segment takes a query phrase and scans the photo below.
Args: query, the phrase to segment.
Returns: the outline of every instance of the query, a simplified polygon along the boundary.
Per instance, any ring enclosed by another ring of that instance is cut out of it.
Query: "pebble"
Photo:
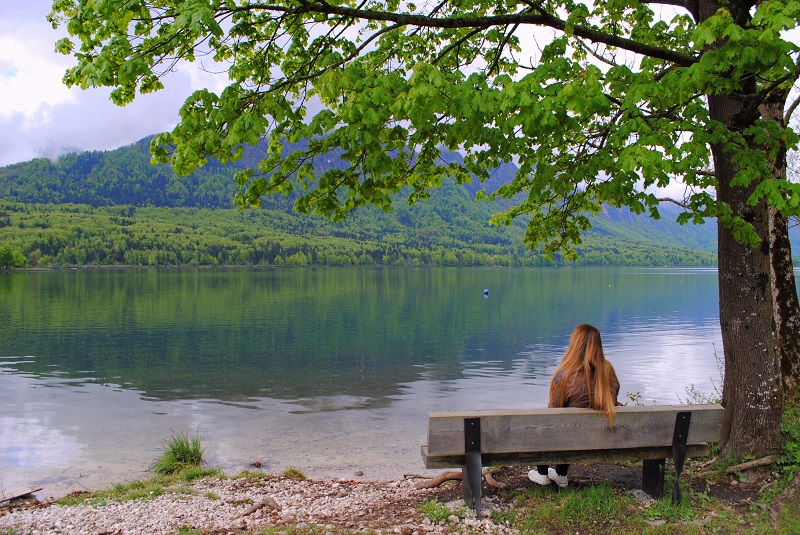
[[[242,479],[210,478],[192,483],[189,493],[166,490],[162,495],[120,503],[108,500],[104,506],[86,504],[60,507],[56,505],[44,507],[13,510],[0,518],[0,533],[8,532],[29,535],[56,533],[65,535],[120,534],[145,534],[149,535],[172,534],[186,528],[221,533],[245,530],[256,531],[272,526],[292,525],[299,529],[308,529],[318,525],[330,534],[345,518],[350,528],[366,527],[356,519],[365,516],[367,511],[377,511],[391,499],[423,502],[426,490],[414,489],[413,482],[406,480],[393,482],[301,480],[282,478],[253,482]],[[479,520],[468,517],[463,520],[453,513],[448,520],[451,527],[438,525],[418,513],[411,518],[405,517],[395,525],[377,526],[373,520],[370,529],[394,534],[409,533],[416,535],[440,535],[459,526],[480,526],[484,532],[500,535],[514,535],[508,528],[494,525],[490,520]],[[254,504],[278,504],[262,507],[244,516]]]

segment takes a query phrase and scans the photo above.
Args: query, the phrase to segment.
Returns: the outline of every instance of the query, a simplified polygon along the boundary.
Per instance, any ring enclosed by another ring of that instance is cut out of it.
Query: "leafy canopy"
[[[159,135],[150,147],[155,161],[170,162],[180,174],[190,173],[212,156],[226,162],[241,158],[242,146],[268,137],[270,147],[258,167],[237,173],[239,206],[259,206],[262,194],[300,192],[295,209],[339,219],[364,203],[390,210],[393,195],[409,187],[411,203],[424,198],[448,175],[460,182],[485,181],[502,162],[515,162],[519,170],[512,182],[478,196],[513,199],[509,209],[492,217],[495,224],[507,224],[518,215],[529,217],[525,243],[569,251],[589,224],[588,216],[608,204],[659,217],[655,186],[664,187],[678,179],[686,186],[680,222],[718,216],[740,239],[755,243],[758,239],[749,224],[733,216],[732,208],[715,199],[710,144],[716,144],[736,153],[734,185],[760,184],[750,202],[763,198],[790,216],[798,213],[800,190],[788,181],[772,178],[765,154],[798,143],[794,130],[776,122],[754,120],[748,129],[734,130],[710,119],[706,97],[717,94],[735,95],[751,102],[755,119],[760,102],[792,87],[800,72],[798,46],[785,36],[800,23],[800,1],[768,0],[752,5],[750,20],[735,20],[722,4],[701,18],[694,3],[667,2],[675,14],[657,18],[668,7],[631,0],[611,0],[594,4],[562,0],[437,0],[421,3],[393,0],[278,0],[268,3],[244,0],[55,0],[50,18],[54,26],[65,24],[70,36],[58,42],[57,49],[78,61],[65,75],[67,85],[113,87],[112,99],[120,105],[162,87],[162,79],[182,61],[211,61],[226,67],[231,83],[220,93],[197,90],[181,108],[181,121],[172,132]],[[314,173],[314,166],[336,156],[347,162],[347,168]],[[283,140],[293,142],[309,138],[308,148],[285,154]],[[463,152],[463,163],[441,159],[442,150]],[[744,80],[758,79],[758,92],[745,94]],[[751,150],[755,139],[764,150]]]

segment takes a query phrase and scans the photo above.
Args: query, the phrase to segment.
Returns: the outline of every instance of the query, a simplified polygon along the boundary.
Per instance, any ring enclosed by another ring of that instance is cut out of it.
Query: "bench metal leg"
[[[676,421],[674,430],[672,450],[675,473],[675,481],[672,493],[672,501],[675,503],[681,503],[682,497],[680,487],[680,479],[687,451],[687,442],[690,422],[691,420],[691,412],[679,412],[676,417]]]
[[[672,492],[672,501],[679,504],[683,498],[680,487],[680,479],[687,451],[687,440],[691,416],[691,412],[679,412],[676,417],[673,436],[672,450],[675,473],[675,480]],[[642,485],[642,490],[655,499],[659,499],[664,495],[665,459],[643,460]]]
[[[477,519],[481,518],[482,471],[480,424],[480,418],[464,418],[464,425],[465,447],[465,459],[466,465],[462,469],[462,481],[464,493],[464,497],[466,504],[475,510]]]
[[[654,499],[659,499],[663,496],[663,492],[665,475],[665,459],[651,459],[643,461],[642,482],[642,490]]]

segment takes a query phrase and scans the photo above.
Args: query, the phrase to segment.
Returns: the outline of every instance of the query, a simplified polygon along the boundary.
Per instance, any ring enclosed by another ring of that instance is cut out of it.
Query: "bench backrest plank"
[[[429,413],[429,427],[427,441],[427,457],[464,454],[464,418],[481,418],[481,451],[485,454],[522,452],[569,451],[600,449],[627,449],[666,446],[671,446],[675,421],[678,412],[692,412],[687,444],[700,444],[718,441],[724,408],[715,405],[685,405],[617,407],[613,429],[609,429],[608,422],[599,412],[588,409],[562,408],[461,411],[435,411]]]

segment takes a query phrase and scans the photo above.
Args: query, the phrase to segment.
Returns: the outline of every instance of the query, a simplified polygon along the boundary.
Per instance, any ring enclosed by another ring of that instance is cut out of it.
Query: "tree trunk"
[[[774,302],[773,306],[780,353],[781,369],[786,393],[793,397],[797,395],[797,384],[800,377],[800,303],[798,299],[791,252],[788,218],[771,206],[768,213],[771,262],[771,281]],[[788,91],[778,92],[759,107],[763,119],[774,121],[783,127],[783,115]],[[773,170],[773,179],[784,181],[787,177],[787,153],[785,144],[781,143],[774,155],[768,152],[768,159]]]
[[[776,209],[770,207],[769,212],[770,228],[771,280],[774,304],[773,305],[780,355],[780,365],[786,395],[797,398],[798,392],[797,388],[800,377],[800,305],[798,298],[790,245],[788,219]]]
[[[725,407],[721,437],[722,453],[740,458],[747,455],[762,457],[777,452],[780,446],[780,424],[783,407],[783,386],[771,278],[770,222],[768,206],[763,201],[754,206],[746,204],[756,185],[731,185],[738,169],[731,159],[737,148],[711,144],[717,183],[717,199],[728,204],[734,215],[751,224],[760,239],[760,245],[754,248],[737,241],[732,231],[718,222],[718,260],[720,321],[724,351],[725,367],[722,402]],[[743,98],[728,94],[711,94],[708,99],[710,118],[720,122],[734,132],[744,132],[756,119],[751,112],[755,97]],[[750,23],[750,4],[735,1],[724,3],[736,24],[743,27]],[[715,14],[723,5],[717,0],[699,0],[696,15],[700,23]],[[740,73],[737,78],[739,95],[757,95],[757,77]]]
[[[737,169],[723,147],[712,146],[717,180],[717,198],[729,204],[735,214],[751,224],[761,239],[760,245],[754,248],[735,239],[731,230],[718,223],[718,259],[720,316],[725,362],[725,374],[723,388],[723,403],[725,407],[721,443],[724,452],[740,458],[746,455],[765,456],[777,451],[780,444],[779,426],[782,414],[783,395],[778,344],[774,318],[774,302],[771,280],[770,221],[768,208],[763,201],[752,207],[746,202],[755,187],[730,186]],[[737,128],[736,119],[742,116],[743,103],[723,96],[709,98],[711,116],[731,127]]]

